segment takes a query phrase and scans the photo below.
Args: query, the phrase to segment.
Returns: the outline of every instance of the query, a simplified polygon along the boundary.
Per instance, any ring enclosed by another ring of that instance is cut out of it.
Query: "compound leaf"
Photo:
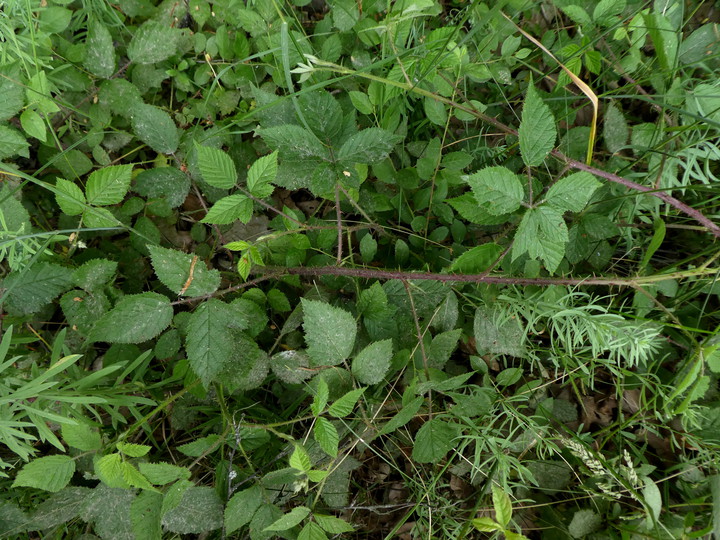
[[[561,211],[565,211],[580,212],[585,208],[596,189],[601,185],[590,173],[584,172],[578,172],[562,178],[549,189],[546,198],[547,203]]]
[[[499,166],[495,167],[487,167],[465,178],[470,186],[478,204],[491,215],[498,216],[517,211],[524,198],[523,186],[518,177],[507,168]]]

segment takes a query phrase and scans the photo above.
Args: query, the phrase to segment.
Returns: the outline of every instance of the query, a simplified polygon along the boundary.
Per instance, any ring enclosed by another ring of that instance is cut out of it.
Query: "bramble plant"
[[[714,2],[611,0],[502,1],[198,0],[83,2],[76,0],[6,1],[0,11],[0,326],[0,537],[155,539],[181,537],[321,540],[328,538],[696,538],[720,535],[718,275],[720,126],[720,34]]]

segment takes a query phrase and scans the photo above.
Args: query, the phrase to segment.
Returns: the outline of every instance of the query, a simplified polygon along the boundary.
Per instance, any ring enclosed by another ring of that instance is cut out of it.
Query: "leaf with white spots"
[[[151,292],[142,293],[121,298],[113,309],[100,318],[90,333],[89,342],[102,341],[112,343],[141,343],[157,336],[171,324],[173,315],[173,309],[167,297]]]
[[[313,366],[326,365],[337,365],[349,357],[353,349],[357,330],[356,322],[353,316],[346,311],[323,302],[303,299],[302,303],[304,315],[303,327],[305,331],[305,339],[308,345],[308,352]]]

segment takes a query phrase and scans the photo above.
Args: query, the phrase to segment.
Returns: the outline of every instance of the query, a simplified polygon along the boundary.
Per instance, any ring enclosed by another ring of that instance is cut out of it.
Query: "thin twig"
[[[337,250],[336,262],[339,266],[342,261],[342,217],[340,205],[340,187],[338,182],[335,187],[336,216],[337,236],[337,243],[338,241]]]

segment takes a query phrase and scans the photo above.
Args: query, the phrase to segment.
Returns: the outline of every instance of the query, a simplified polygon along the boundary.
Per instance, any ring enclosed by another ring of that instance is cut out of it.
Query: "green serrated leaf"
[[[548,191],[546,197],[547,203],[562,211],[580,212],[585,208],[596,189],[602,185],[590,173],[584,172],[578,172],[560,179]]]
[[[88,338],[90,342],[103,341],[111,343],[142,343],[158,335],[170,325],[173,315],[173,309],[167,297],[151,292],[125,296],[119,300],[115,307],[98,320]]]
[[[191,487],[184,491],[178,505],[165,513],[162,518],[162,524],[165,529],[173,533],[182,534],[200,534],[221,528],[223,523],[223,504],[213,487]]]
[[[498,216],[514,212],[519,208],[524,198],[524,190],[519,178],[506,167],[487,167],[465,178],[470,187],[477,202],[491,215]]]
[[[392,358],[392,339],[384,340],[372,343],[363,349],[354,359],[352,363],[352,373],[360,383],[367,385],[379,384],[384,378],[390,366],[390,362]]]
[[[344,418],[351,414],[357,402],[367,388],[358,388],[347,393],[334,402],[328,409],[328,413],[332,416],[338,418]]]
[[[353,350],[357,329],[356,321],[350,313],[339,308],[334,307],[324,302],[302,299],[304,318],[303,327],[305,331],[305,340],[308,345],[308,353],[312,362],[312,366],[333,366],[338,364],[349,357]]]
[[[140,472],[153,484],[158,485],[163,485],[183,479],[188,480],[191,474],[187,468],[161,462],[157,463],[142,462],[138,464]]]
[[[117,449],[122,453],[130,457],[141,457],[145,455],[150,451],[151,447],[146,445],[122,442],[122,441],[117,443]]]
[[[444,368],[452,353],[456,348],[462,332],[461,328],[449,331],[434,336],[428,351],[428,360],[429,366],[438,369]]]
[[[265,198],[272,194],[274,188],[271,184],[276,179],[278,168],[278,152],[276,151],[266,156],[262,157],[255,161],[248,171],[247,186],[252,195],[258,198]]]
[[[102,457],[95,462],[95,472],[99,479],[107,486],[113,488],[121,488],[126,489],[130,487],[124,476],[122,456],[118,453],[113,453]]]
[[[45,123],[40,115],[35,111],[31,109],[27,109],[21,114],[20,119],[21,125],[26,134],[39,140],[45,143],[47,136]]]
[[[258,484],[252,487],[235,493],[228,502],[224,514],[224,521],[227,534],[231,534],[249,523],[257,510],[263,504],[263,490]]]
[[[568,240],[568,232],[567,227],[560,211],[548,205],[543,205],[526,211],[517,230],[512,251],[513,260],[526,253],[533,259],[541,259],[549,272],[553,273],[562,260],[565,252],[565,245]]]
[[[142,64],[148,64],[160,62],[168,58],[176,52],[179,35],[178,30],[166,24],[153,20],[149,20],[144,23],[132,34],[132,38],[128,46],[127,51],[128,57],[133,63]]]
[[[78,422],[75,424],[62,424],[61,429],[62,437],[65,443],[72,447],[82,451],[93,451],[101,449],[101,437],[99,432],[87,424],[82,422]]]
[[[0,160],[4,160],[9,157],[17,155],[24,157],[29,157],[28,149],[29,145],[24,136],[19,131],[7,126],[0,125]]]
[[[2,287],[6,290],[4,304],[5,310],[13,314],[26,315],[37,312],[58,296],[70,288],[72,284],[72,271],[60,265],[42,262],[34,264],[21,272],[10,273],[2,282]]]
[[[509,496],[501,489],[497,485],[493,484],[492,487],[492,494],[493,506],[496,515],[495,519],[503,528],[507,528],[508,525],[512,516],[512,505]]]
[[[615,104],[611,103],[607,108],[604,115],[603,134],[605,145],[609,152],[614,153],[618,152],[626,146],[629,136],[629,129],[627,123],[623,114]]]
[[[138,104],[133,107],[131,114],[131,122],[133,131],[137,137],[155,151],[162,154],[172,154],[177,150],[179,143],[179,137],[177,127],[168,113],[157,107],[146,104]]]
[[[112,205],[120,203],[128,192],[131,180],[132,169],[132,165],[118,165],[103,168],[92,172],[88,180],[86,187],[87,200],[89,204],[100,206]]]
[[[130,510],[130,515],[133,533],[138,540],[143,539],[151,540],[152,539],[162,538],[161,515],[163,496],[161,493],[146,490],[138,494],[132,502]]]
[[[219,448],[220,446],[218,442],[220,438],[218,435],[207,435],[209,436],[202,437],[191,442],[177,447],[178,451],[189,457],[198,457],[207,453],[213,448]]]
[[[320,526],[320,525],[314,522],[308,522],[303,528],[298,535],[297,540],[327,540],[327,536]]]
[[[319,158],[325,160],[329,160],[329,153],[327,149],[318,139],[313,133],[297,125],[288,124],[260,129],[256,131],[266,142],[273,149],[278,150],[283,158],[292,158],[304,160],[310,158]]]
[[[353,526],[344,520],[334,516],[318,514],[313,514],[313,518],[324,531],[330,534],[340,534],[354,531]]]
[[[424,397],[417,397],[401,408],[399,412],[383,426],[378,435],[385,435],[390,433],[403,426],[413,419],[420,409],[424,401]]]
[[[371,164],[379,162],[386,158],[400,139],[399,137],[381,128],[367,128],[351,136],[341,147],[337,153],[337,160],[352,163],[364,163]]]
[[[201,222],[215,224],[229,224],[239,220],[244,223],[248,223],[252,217],[253,205],[253,201],[241,193],[237,193],[232,195],[222,198],[213,205]]]
[[[466,273],[470,274],[483,272],[496,262],[499,256],[503,253],[504,249],[496,243],[487,243],[482,245],[474,247],[462,254],[456,259],[453,262],[449,269],[450,273]]]
[[[58,205],[63,212],[69,216],[73,216],[82,214],[86,206],[86,199],[80,187],[73,182],[57,177],[55,186],[60,193],[55,193],[55,198]]]
[[[175,250],[149,245],[148,249],[150,253],[153,268],[160,281],[177,295],[192,297],[211,294],[217,290],[220,284],[221,278],[219,271],[208,269],[206,264],[195,256]]]
[[[0,67],[0,94],[3,98],[0,101],[0,121],[8,120],[16,115],[22,108],[24,104],[24,90],[18,62],[12,63],[9,62]]]
[[[425,423],[418,431],[416,436],[415,443],[412,454],[413,459],[419,463],[436,463],[442,459],[455,445],[455,439],[458,435],[459,430],[457,425],[449,423],[439,418],[433,418]]]
[[[202,303],[191,316],[188,325],[186,349],[190,366],[206,387],[222,372],[225,366],[233,357],[237,340],[234,331],[240,329],[245,326],[233,307],[216,299],[211,299],[206,302]]]
[[[476,518],[471,521],[472,525],[478,530],[482,532],[490,532],[499,531],[503,529],[496,521],[491,518],[487,517],[482,517],[480,518]]]
[[[319,416],[324,410],[327,404],[329,396],[329,388],[327,382],[320,376],[311,407],[311,411],[315,416]]]
[[[446,126],[448,118],[448,113],[445,104],[435,99],[428,97],[424,98],[424,111],[426,116],[429,121],[436,125],[444,127]]]
[[[360,242],[360,249],[361,257],[364,263],[368,263],[372,262],[377,252],[378,244],[371,234],[367,233]]]
[[[115,71],[116,67],[116,55],[112,37],[106,26],[95,17],[90,17],[87,24],[86,54],[83,66],[96,76],[107,79],[111,77]]]
[[[365,93],[358,91],[350,91],[349,96],[353,105],[356,109],[356,110],[362,114],[372,114],[373,110],[373,106],[368,97]]]
[[[289,512],[265,528],[264,531],[285,531],[294,527],[304,520],[310,513],[310,509],[304,506],[299,506],[294,508]]]
[[[312,464],[309,456],[306,450],[300,445],[296,443],[294,450],[289,459],[289,465],[293,468],[302,472],[306,473],[311,470]]]
[[[41,489],[45,491],[57,492],[64,488],[69,482],[75,472],[75,462],[72,457],[64,455],[54,455],[36,459],[24,465],[15,478],[12,487],[29,487]]]
[[[318,417],[315,422],[313,433],[314,438],[323,450],[330,456],[334,458],[338,455],[339,436],[336,428],[330,421],[322,417]]]
[[[230,156],[221,150],[215,148],[203,146],[197,146],[198,161],[198,165],[204,180],[212,186],[222,189],[230,189],[234,187],[237,181],[237,174],[235,165]]]
[[[520,126],[518,132],[520,149],[523,160],[527,166],[539,166],[553,148],[557,137],[557,131],[554,118],[549,108],[540,97],[532,84],[528,88],[523,108]]]

